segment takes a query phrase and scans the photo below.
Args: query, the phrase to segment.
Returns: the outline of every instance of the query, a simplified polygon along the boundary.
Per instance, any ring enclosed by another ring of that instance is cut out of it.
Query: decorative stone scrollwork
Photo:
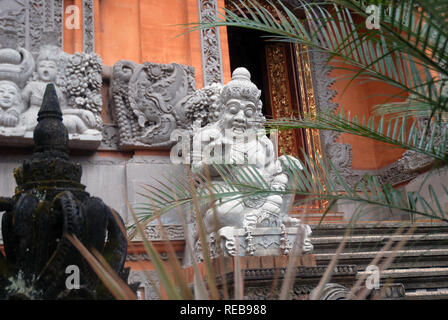
[[[188,95],[192,93],[195,89],[194,72],[192,67],[173,63],[169,64],[159,64],[146,62],[142,64],[137,64],[130,61],[120,61],[115,64],[113,69],[112,90],[114,105],[114,112],[119,132],[119,147],[126,150],[139,148],[166,147],[172,145],[170,138],[171,132],[177,128],[186,128],[190,125],[185,115],[184,105]]]
[[[201,39],[202,59],[204,86],[210,85],[214,83],[222,83],[223,81],[222,59],[220,41],[219,32],[218,28],[209,28],[200,30]],[[198,0],[199,16],[200,22],[208,22],[216,20],[217,16],[217,0]]]
[[[146,236],[147,234],[147,239],[151,241],[162,241],[167,239],[162,235],[165,234],[168,239],[172,241],[175,240],[183,240],[185,239],[182,225],[164,225],[163,227],[163,231],[162,231],[160,226],[158,225],[149,225],[145,227]]]
[[[87,53],[94,53],[94,0],[82,0],[83,6],[83,51]]]

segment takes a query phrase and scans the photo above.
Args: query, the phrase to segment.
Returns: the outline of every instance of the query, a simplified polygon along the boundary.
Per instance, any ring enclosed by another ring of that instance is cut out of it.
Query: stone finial
[[[40,152],[54,150],[62,151],[66,153],[68,149],[68,132],[62,121],[62,113],[60,107],[58,98],[54,84],[50,83],[46,87],[41,108],[38,114],[38,124],[34,131],[33,137],[35,144],[35,151]]]
[[[251,79],[251,75],[249,71],[245,68],[243,67],[239,67],[235,69],[232,74],[232,80],[237,80],[250,81]]]
[[[59,103],[58,97],[53,83],[49,83],[46,87],[41,108],[38,114],[38,122],[42,121],[46,117],[55,117],[60,120],[62,120],[62,114]]]

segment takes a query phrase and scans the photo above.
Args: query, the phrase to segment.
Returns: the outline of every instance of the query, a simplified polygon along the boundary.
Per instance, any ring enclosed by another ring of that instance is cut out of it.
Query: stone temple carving
[[[192,67],[173,63],[169,64],[159,64],[146,62],[142,64],[137,64],[130,61],[120,61],[115,64],[113,69],[112,92],[115,106],[114,112],[119,132],[119,147],[123,150],[141,148],[167,147],[171,145],[170,136],[173,129],[189,127],[188,121],[185,116],[184,105],[187,96],[195,90],[194,72]]]
[[[231,169],[252,176],[263,177],[273,190],[286,190],[292,182],[288,174],[287,167],[303,168],[298,160],[290,156],[283,156],[277,159],[273,143],[262,130],[265,119],[262,113],[261,92],[250,80],[250,74],[246,68],[237,68],[232,75],[232,80],[217,92],[217,88],[204,88],[202,94],[196,94],[196,98],[203,95],[203,99],[193,99],[193,105],[188,106],[189,111],[203,107],[205,101],[214,101],[214,105],[209,107],[210,116],[197,119],[193,128],[193,145],[200,145],[202,150],[213,149],[215,154],[224,155],[224,164],[237,164]],[[297,240],[301,253],[310,252],[313,247],[310,241],[311,230],[309,226],[302,224],[300,220],[289,216],[287,212],[291,196],[272,194],[268,196],[253,196],[243,199],[232,196],[215,202],[215,210],[209,209],[205,212],[204,220],[212,251],[219,236],[223,252],[228,255],[271,255],[288,254]],[[203,152],[199,155],[193,151],[192,171],[196,173],[204,173],[208,161]],[[223,180],[221,174],[209,166],[210,174],[214,185],[226,191],[229,187]],[[219,113],[218,120],[201,126],[203,119],[213,119],[217,109]]]
[[[46,44],[50,44],[63,48],[64,18],[64,1],[58,0],[2,0],[0,6],[0,47],[17,49],[19,46],[29,51],[36,57],[42,45]]]
[[[70,147],[92,149],[97,148],[101,142],[101,131],[102,127],[101,112],[102,105],[101,86],[102,82],[101,73],[102,66],[100,58],[94,54],[77,53],[73,55],[66,54],[56,46],[49,45],[41,47],[36,59],[26,50],[22,48],[16,50],[9,48],[0,49],[0,143],[7,145],[27,145],[32,144],[33,131],[37,124],[37,115],[43,99],[45,88],[48,83],[53,83],[59,99],[63,115],[63,122],[69,131]]]

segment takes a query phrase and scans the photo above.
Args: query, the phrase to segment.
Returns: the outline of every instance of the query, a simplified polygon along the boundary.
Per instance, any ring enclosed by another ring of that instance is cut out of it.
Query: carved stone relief
[[[210,85],[214,83],[223,83],[223,77],[222,58],[219,31],[217,28],[209,28],[200,30],[201,39],[202,61],[203,72],[204,86]],[[217,0],[198,0],[199,16],[200,22],[207,22],[216,20],[217,16]]]
[[[104,124],[103,126],[102,135],[102,139],[101,144],[99,148],[101,150],[117,150],[118,148],[118,129],[116,125],[114,124]]]
[[[159,64],[147,62],[139,64],[129,61],[119,61],[114,66],[111,86],[114,104],[114,115],[118,125],[119,141],[119,148],[125,150],[159,147],[169,147],[174,143],[170,141],[170,135],[173,130],[179,128],[186,128],[190,125],[185,115],[184,105],[188,95],[193,93],[195,89],[194,71],[192,67],[173,63],[169,64]]]
[[[55,0],[2,0],[0,8],[0,47],[17,49],[24,48],[29,51],[35,56],[38,55],[40,48],[43,44],[50,44],[62,48],[63,40],[63,1]]]
[[[29,51],[36,57],[42,45],[54,45],[62,49],[64,41],[64,0],[2,0],[0,10],[0,47],[17,49],[24,48]],[[93,0],[82,0],[83,27],[83,51],[87,53],[94,53],[94,4]]]
[[[55,84],[55,88],[60,101],[63,117],[63,121],[69,132],[70,147],[79,148],[94,149],[98,147],[102,139],[101,132],[103,124],[101,118],[102,103],[101,88],[102,83],[101,72],[102,66],[101,59],[96,54],[76,53],[72,55],[63,52],[58,46],[48,45],[41,47],[35,60],[30,52],[22,48],[16,50],[9,48],[0,49],[0,143],[4,145],[32,145],[33,130],[37,124],[37,113],[41,106],[46,84],[51,82]]]

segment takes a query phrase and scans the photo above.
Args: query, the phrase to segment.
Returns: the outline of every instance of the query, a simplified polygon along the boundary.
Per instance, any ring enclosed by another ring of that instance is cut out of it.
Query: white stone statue
[[[292,164],[297,168],[302,168],[298,160],[290,156],[283,156],[277,159],[273,143],[262,130],[265,119],[262,113],[261,91],[251,82],[248,70],[244,68],[237,68],[232,75],[232,80],[222,88],[217,104],[220,111],[219,120],[202,128],[194,128],[193,139],[193,151],[197,145],[201,145],[201,154],[193,154],[193,161],[192,168],[193,172],[204,174],[207,160],[203,153],[216,155],[222,150],[221,158],[228,164],[237,164],[231,168],[244,171],[250,176],[258,175],[263,177],[273,190],[285,190],[292,181],[284,169]],[[302,225],[300,220],[290,217],[287,212],[287,203],[292,198],[288,195],[272,194],[268,196],[254,196],[244,199],[231,196],[227,199],[219,200],[215,202],[215,210],[209,209],[205,214],[205,224],[207,232],[215,238],[214,232],[228,240],[226,246],[230,254],[234,254],[232,239],[238,232],[234,230],[245,230],[246,239],[252,240],[251,233],[255,232],[260,228],[277,228],[287,232],[286,228],[295,228],[299,227],[303,229],[303,251],[309,251],[313,248],[309,240],[311,232],[309,226]],[[219,185],[225,190],[226,185],[212,166],[208,166],[214,184]],[[255,245],[249,241],[248,247]],[[248,250],[252,255],[255,250]]]
[[[50,82],[54,83],[63,115],[63,122],[69,133],[86,134],[98,134],[99,132],[93,128],[95,125],[95,118],[92,112],[88,110],[69,108],[67,104],[66,96],[63,90],[59,76],[63,72],[60,65],[63,53],[58,47],[52,46],[43,46],[37,59],[35,79],[26,85],[22,92],[23,99],[25,103],[25,109],[22,115],[22,121],[26,127],[26,131],[33,131],[37,123],[37,115],[41,105],[46,86]]]
[[[23,108],[23,102],[21,98],[21,94],[20,89],[16,84],[8,80],[0,81],[0,126],[7,127],[16,127],[19,123],[19,117],[20,113]]]
[[[21,95],[21,89],[34,70],[34,60],[31,53],[21,47],[17,50],[9,48],[1,48],[0,51],[0,136],[8,138],[12,136],[22,136],[25,132],[24,128],[20,126],[20,115],[24,107]]]

